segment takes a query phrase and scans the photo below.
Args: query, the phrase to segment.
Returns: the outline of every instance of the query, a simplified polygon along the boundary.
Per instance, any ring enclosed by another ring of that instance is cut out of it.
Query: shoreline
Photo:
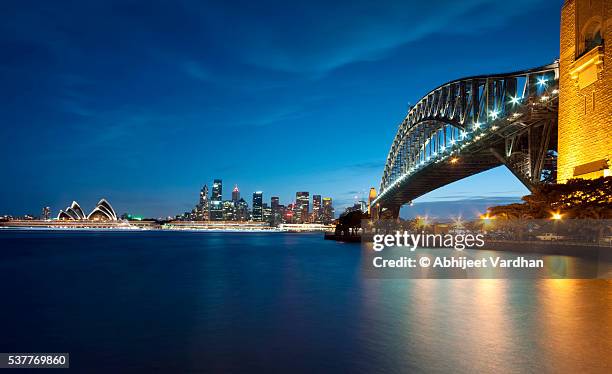
[[[261,229],[219,229],[167,228],[158,227],[156,228],[129,227],[34,227],[12,226],[0,226],[0,232],[5,231],[25,231],[36,232],[40,231],[71,232],[194,232],[229,233],[323,233],[318,230],[306,231],[304,230],[300,231],[282,230],[277,228]]]

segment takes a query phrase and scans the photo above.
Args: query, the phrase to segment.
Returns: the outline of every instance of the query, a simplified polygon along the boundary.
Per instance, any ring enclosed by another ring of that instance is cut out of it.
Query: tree
[[[533,193],[522,198],[525,203],[512,204],[501,206],[496,206],[489,209],[490,214],[503,219],[521,219],[526,218],[543,219],[550,218],[552,213],[560,213],[565,218],[579,218],[608,219],[612,218],[612,177],[601,177],[593,180],[583,179],[573,179],[564,184],[546,184],[536,189]]]

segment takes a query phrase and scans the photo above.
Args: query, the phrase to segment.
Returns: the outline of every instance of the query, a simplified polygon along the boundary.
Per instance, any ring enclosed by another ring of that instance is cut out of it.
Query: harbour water
[[[164,371],[179,372],[231,372],[254,371],[312,372],[329,371],[354,372],[553,372],[557,373],[612,372],[612,281],[601,280],[369,279],[362,274],[364,255],[359,245],[322,240],[322,234],[179,232],[0,231],[0,290],[2,295],[0,352],[70,352],[70,366],[78,372]]]

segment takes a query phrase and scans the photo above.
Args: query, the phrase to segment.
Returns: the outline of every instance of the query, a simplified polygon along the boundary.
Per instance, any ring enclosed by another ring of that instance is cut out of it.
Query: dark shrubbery
[[[544,185],[530,195],[525,196],[521,199],[525,202],[521,203],[493,207],[489,209],[489,213],[499,218],[514,219],[543,219],[550,218],[552,214],[558,213],[567,218],[612,219],[612,177],[602,177],[594,180],[578,179],[573,179],[564,184]]]

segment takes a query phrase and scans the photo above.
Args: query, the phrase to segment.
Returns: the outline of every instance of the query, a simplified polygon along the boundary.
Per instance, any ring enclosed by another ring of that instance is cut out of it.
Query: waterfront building
[[[223,220],[226,221],[232,221],[236,219],[236,204],[234,201],[230,200],[225,200],[227,201],[223,201]]]
[[[362,200],[358,202],[360,208],[359,208],[361,212],[366,213],[368,212],[368,203],[366,203],[366,202]]]
[[[286,207],[283,205],[281,205],[279,204],[276,211],[274,218],[274,225],[276,226],[280,224],[285,222],[284,216],[285,218]]]
[[[84,212],[80,206],[76,201],[73,201],[71,205],[64,210],[60,210],[58,214],[57,219],[62,220],[82,220],[87,218]]]
[[[208,189],[207,185],[204,185],[200,192],[199,202],[196,208],[196,220],[209,220],[209,210],[210,206],[208,198]]]
[[[236,184],[232,192],[232,201],[234,202],[238,202],[240,199],[240,192],[238,187],[237,184]]]
[[[118,221],[117,216],[114,210],[110,204],[106,199],[102,198],[91,212],[86,216],[80,205],[74,200],[71,205],[64,210],[60,210],[57,217],[58,220],[83,220],[106,221]]]
[[[271,217],[270,221],[272,226],[276,226],[281,223],[282,223],[282,215],[279,208],[280,208],[280,201],[279,197],[274,196],[272,197],[271,198]]]
[[[106,199],[102,198],[97,204],[96,206],[88,216],[87,219],[90,220],[95,220],[108,221],[110,220],[115,221],[117,220],[117,216],[114,210],[110,204]]]
[[[223,220],[223,202],[221,201],[215,200],[211,200],[210,205],[210,220],[215,221],[219,221]]]
[[[608,0],[566,0],[562,8],[560,46],[559,75],[558,142],[558,167],[557,182],[563,183],[572,178],[594,179],[599,177],[612,175],[612,143],[609,138],[612,131],[612,56],[610,50],[612,38],[612,2]]]
[[[313,195],[313,210],[311,222],[316,223],[320,223],[322,218],[321,214],[322,200],[321,195]]]
[[[263,193],[262,191],[258,191],[253,193],[253,200],[252,217],[253,221],[259,222],[263,221]]]
[[[220,179],[215,179],[213,182],[213,187],[212,191],[211,200],[215,200],[222,201],[222,180]]]
[[[272,211],[271,207],[269,207],[267,203],[264,203],[262,209],[262,218],[263,222],[268,222],[272,224]]]
[[[44,220],[49,220],[51,216],[51,211],[50,207],[47,206],[42,209],[42,214],[41,218]]]
[[[283,218],[284,223],[295,223],[295,204],[291,203],[292,204],[288,204],[287,208],[286,208],[284,213]]]
[[[333,219],[334,219],[334,211],[333,207],[332,198],[330,197],[326,197],[322,199],[322,217],[323,215],[322,222],[324,224],[330,224]]]
[[[214,221],[218,221],[223,220],[223,213],[222,190],[222,179],[216,179],[213,181],[213,185],[210,206],[210,219]]]
[[[249,218],[248,204],[244,199],[240,198],[236,204],[235,219],[237,221],[248,221],[250,217]]]
[[[297,223],[305,223],[308,221],[309,213],[309,192],[296,192],[296,200],[295,219]]]

